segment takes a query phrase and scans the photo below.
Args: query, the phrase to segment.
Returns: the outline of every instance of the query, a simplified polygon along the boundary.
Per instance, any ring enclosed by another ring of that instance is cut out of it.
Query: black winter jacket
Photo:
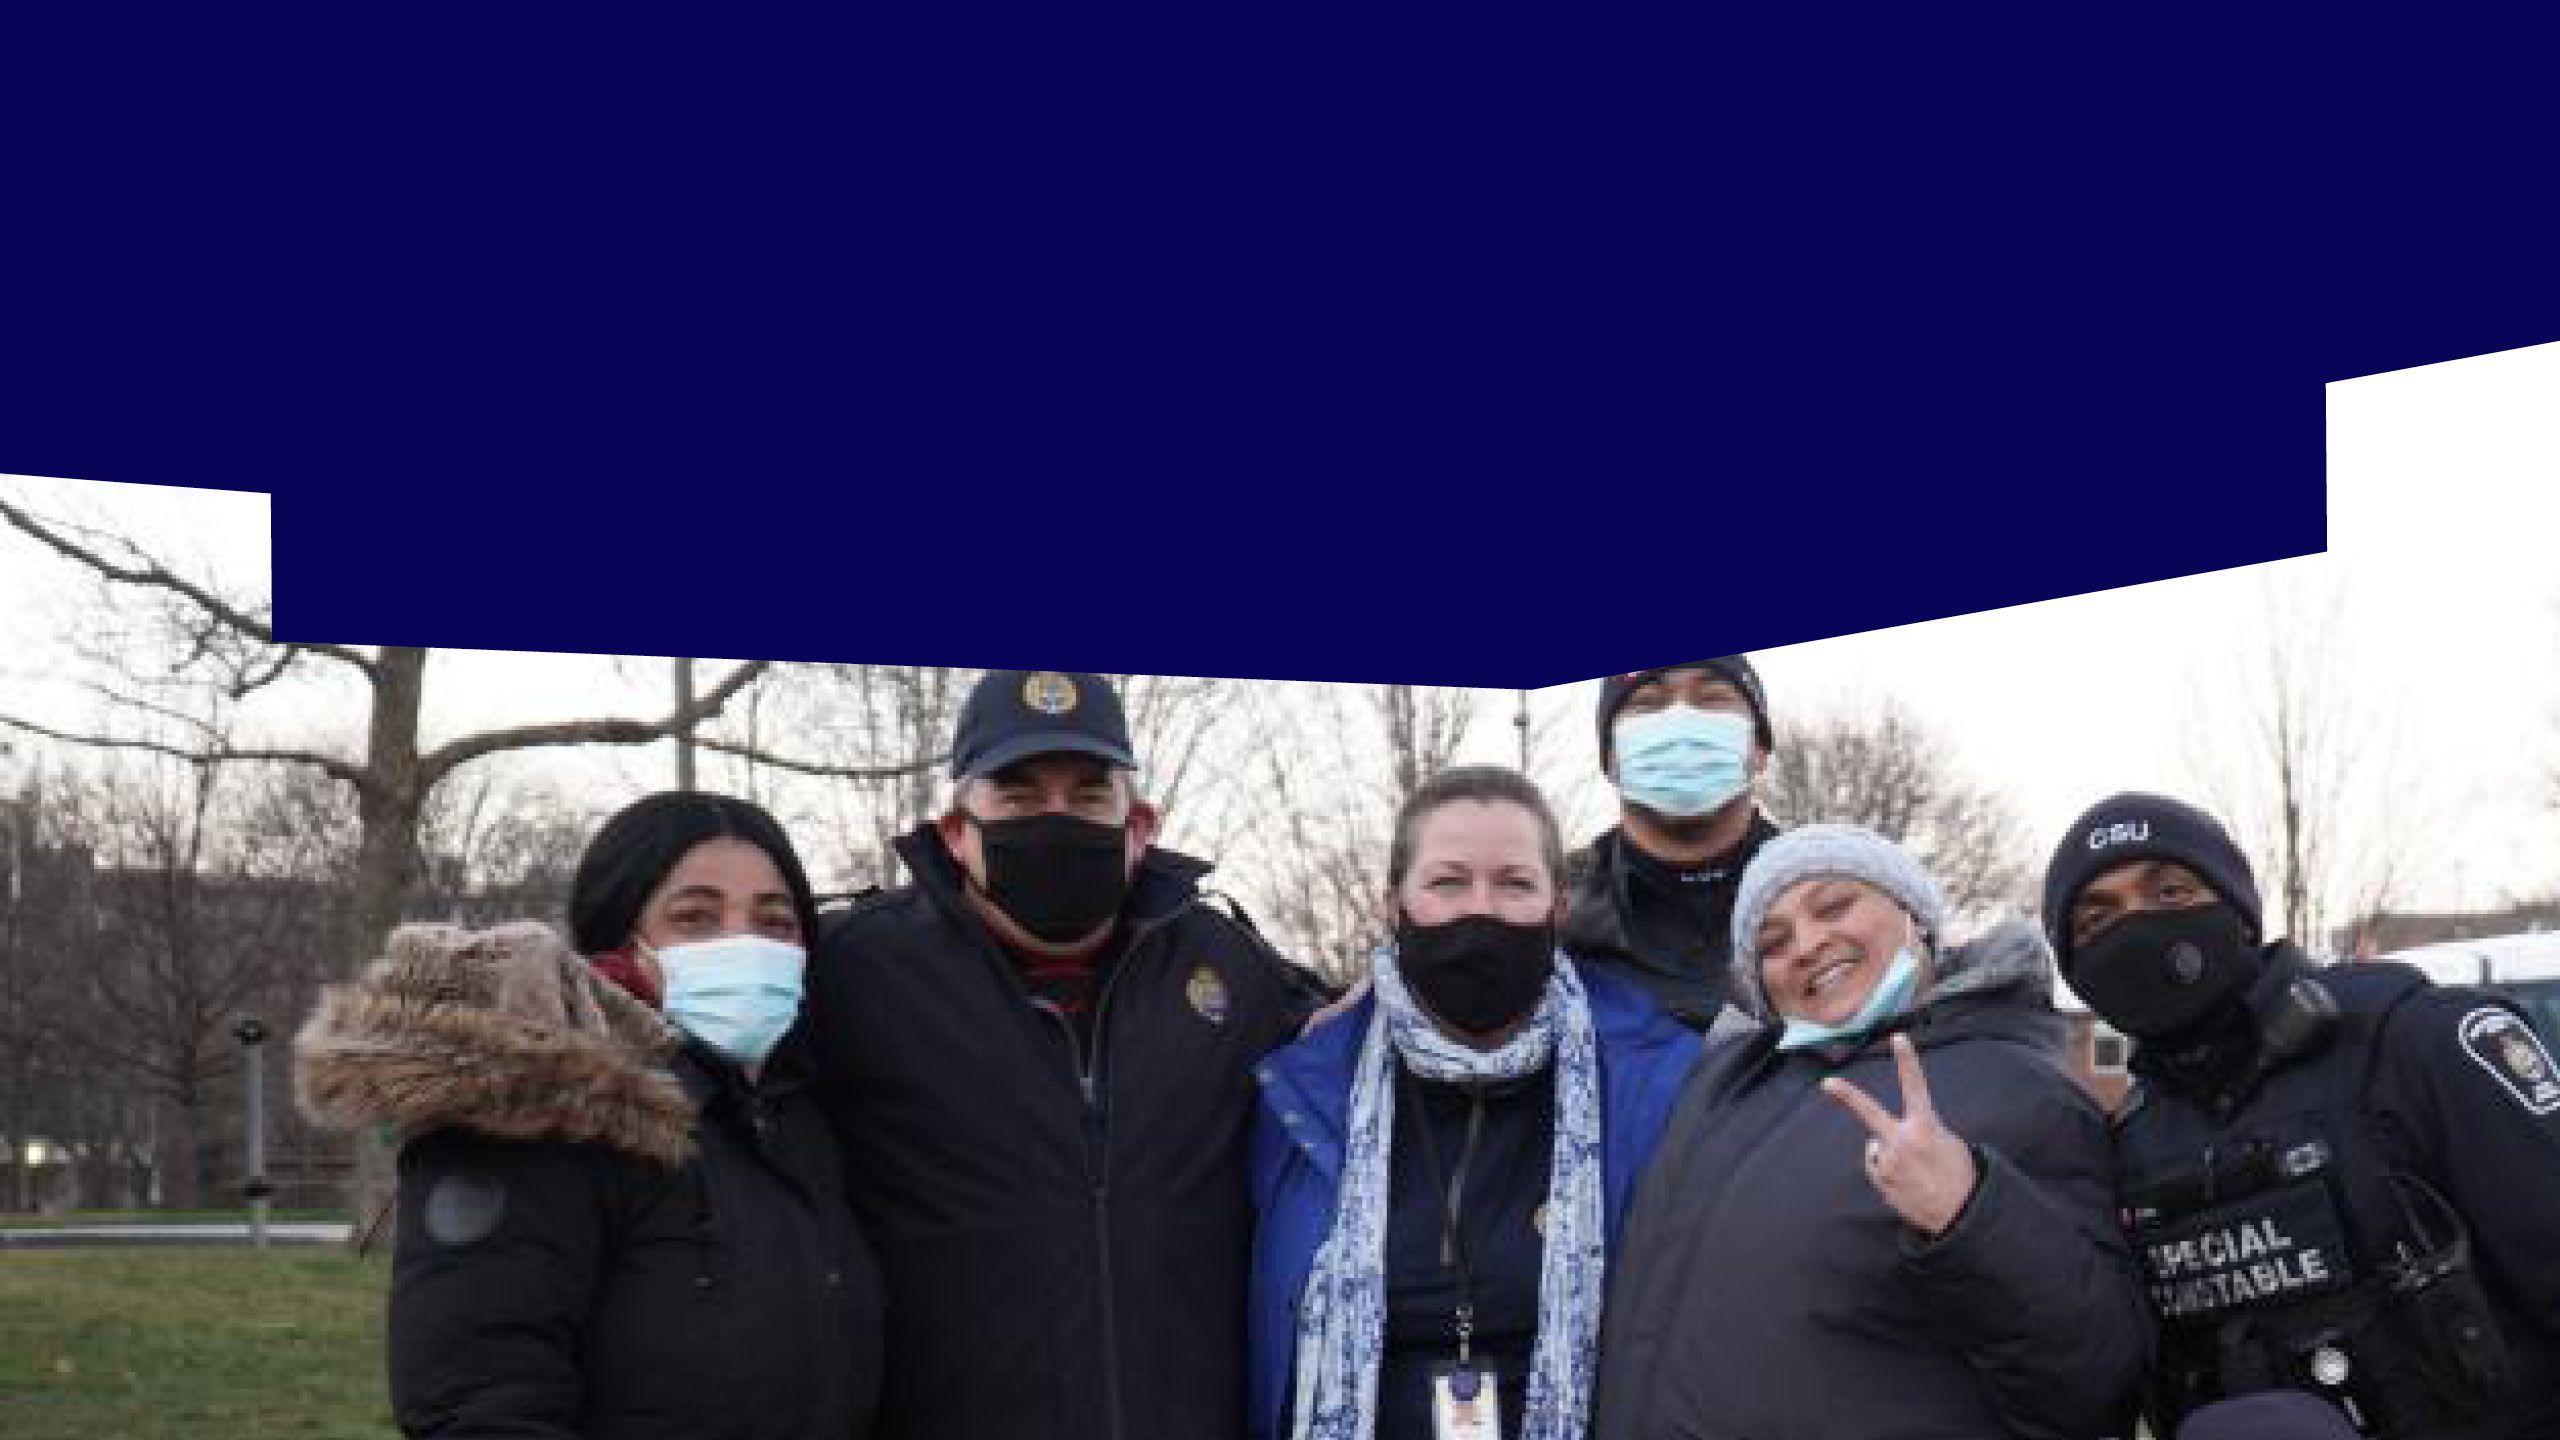
[[[883,1284],[847,1202],[836,1142],[779,1051],[756,1086],[731,1062],[690,1042],[657,1063],[674,1034],[621,992],[544,998],[530,1019],[441,1002],[475,978],[458,968],[443,980],[395,938],[393,966],[409,970],[329,998],[303,1035],[303,1089],[343,1119],[363,1113],[410,1130],[422,1115],[446,1122],[416,1132],[400,1149],[397,1239],[387,1321],[391,1400],[404,1435],[478,1440],[855,1440],[867,1433],[881,1369]],[[616,1034],[595,1033],[599,997]],[[568,956],[559,978],[583,980],[583,966]]]
[[[2115,1221],[2108,1130],[2098,1107],[2061,1068],[2043,941],[2021,921],[1949,956],[1929,996],[1908,1023],[1942,1120],[1974,1147],[1981,1178],[1970,1204],[1945,1234],[1926,1240],[1897,1217],[1862,1171],[1864,1127],[1816,1085],[1839,1074],[1898,1115],[1903,1109],[1887,1035],[1780,1054],[1775,1027],[1713,1049],[1688,1087],[1633,1208],[1604,1323],[1594,1440],[1988,1437],[2095,1437],[2122,1433],[2150,1347],[2143,1300]]]
[[[1697,884],[1705,888],[1705,915],[1695,914],[1636,871],[1623,829],[1611,828],[1568,859],[1569,912],[1560,934],[1561,947],[1582,962],[1617,973],[1645,989],[1667,1012],[1693,1031],[1706,1032],[1730,1000],[1730,917],[1743,870],[1762,845],[1780,831],[1765,814],[1756,814],[1734,856]]]
[[[876,1433],[894,1440],[1016,1440],[1020,1437],[1217,1440],[1243,1431],[1244,1310],[1250,1231],[1243,1142],[1255,1102],[1254,1063],[1295,1034],[1321,995],[1248,929],[1205,905],[1195,887],[1204,863],[1159,849],[1143,859],[1123,914],[1124,938],[1099,981],[1089,1056],[1059,1013],[1032,1003],[1011,962],[968,905],[958,870],[930,826],[898,844],[916,883],[831,914],[823,924],[805,1022],[818,1067],[821,1101],[846,1144],[857,1206],[884,1262],[891,1300],[887,1375]]]

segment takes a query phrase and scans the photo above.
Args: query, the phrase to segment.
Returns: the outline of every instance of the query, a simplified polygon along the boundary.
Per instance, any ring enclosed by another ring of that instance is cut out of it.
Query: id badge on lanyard
[[[1498,1379],[1491,1367],[1481,1361],[1459,1360],[1435,1362],[1430,1375],[1434,1440],[1499,1440],[1501,1429]]]
[[[1458,1270],[1459,1298],[1452,1321],[1456,1348],[1455,1358],[1434,1363],[1429,1373],[1434,1440],[1499,1440],[1501,1432],[1498,1375],[1492,1366],[1472,1354],[1475,1312],[1473,1270],[1458,1226],[1464,1183],[1484,1118],[1481,1096],[1473,1098],[1464,1146],[1454,1175],[1443,1185],[1443,1171],[1427,1117],[1422,1116],[1420,1096],[1413,1095],[1414,1114],[1422,1121],[1420,1131],[1423,1153],[1436,1190],[1445,1197],[1441,1211],[1444,1261]]]

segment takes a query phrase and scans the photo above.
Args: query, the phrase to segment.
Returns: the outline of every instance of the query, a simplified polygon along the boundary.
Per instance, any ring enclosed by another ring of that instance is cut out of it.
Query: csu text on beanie
[[[1932,939],[1941,932],[1945,919],[1943,893],[1925,867],[1902,846],[1864,827],[1836,824],[1813,824],[1782,833],[1766,843],[1747,866],[1739,883],[1732,919],[1732,959],[1735,993],[1747,999],[1746,1009],[1765,1019],[1770,1014],[1757,949],[1758,930],[1772,903],[1800,880],[1836,876],[1860,880],[1892,898]]]
[[[1725,679],[1742,691],[1752,714],[1756,738],[1764,749],[1775,751],[1774,734],[1769,718],[1764,686],[1746,655],[1735,655],[1603,677],[1598,699],[1597,722],[1602,767],[1605,771],[1613,761],[1613,727],[1616,717],[1636,688],[1649,680],[1673,670],[1688,669],[1706,670]]]
[[[2128,791],[2097,802],[2070,825],[2049,862],[2043,888],[2042,919],[2056,956],[2067,971],[2072,955],[2068,910],[2082,888],[2102,873],[2134,860],[2173,860],[2191,870],[2244,917],[2254,937],[2263,935],[2260,898],[2249,862],[2218,819],[2173,797]]]

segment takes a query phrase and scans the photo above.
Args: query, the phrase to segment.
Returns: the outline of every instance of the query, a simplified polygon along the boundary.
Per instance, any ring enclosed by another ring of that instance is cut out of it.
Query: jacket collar
[[[2228,1099],[2235,1102],[2264,1070],[2259,1064],[2263,1035],[2270,1017],[2285,1004],[2290,986],[2311,967],[2308,958],[2290,940],[2279,940],[2262,947],[2259,971],[2241,992],[2238,1004],[2227,1007],[2200,1034],[2169,1049],[2154,1041],[2137,1044],[2129,1067],[2140,1080],[2192,1098],[2207,1099],[2239,1083]]]
[[[789,1064],[801,1047],[793,1042],[800,1032],[795,1025],[790,1038],[777,1045],[762,1068],[760,1078],[750,1081],[743,1066],[687,1035],[667,1066],[696,1107],[728,1106],[742,1109],[761,1099],[769,1101],[807,1088],[806,1064]]]
[[[1626,922],[1635,902],[1636,879],[1623,828],[1614,826],[1597,837],[1569,863],[1570,907],[1561,940],[1568,953],[1611,959],[1670,978],[1688,978],[1683,971],[1636,950]],[[1730,885],[1766,842],[1781,832],[1765,811],[1755,808],[1750,826],[1726,865],[1727,877],[1717,883]]]

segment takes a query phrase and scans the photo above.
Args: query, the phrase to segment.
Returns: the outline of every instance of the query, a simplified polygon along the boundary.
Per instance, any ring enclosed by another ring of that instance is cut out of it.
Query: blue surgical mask
[[[1799,1018],[1788,1018],[1777,1048],[1783,1052],[1845,1038],[1862,1036],[1881,1024],[1904,1013],[1910,1006],[1919,975],[1918,959],[1912,946],[1907,945],[1898,951],[1857,1012],[1839,1025],[1830,1026]]]
[[[1749,783],[1752,722],[1749,716],[1725,711],[1705,711],[1677,703],[1660,710],[1619,719],[1612,734],[1617,761],[1617,786],[1623,797],[1666,816],[1693,817],[1710,814],[1744,791]]]
[[[671,946],[653,951],[664,975],[664,1015],[680,1030],[732,1060],[748,1065],[761,1064],[799,1013],[806,957],[801,947],[762,936],[739,933],[708,941]]]

